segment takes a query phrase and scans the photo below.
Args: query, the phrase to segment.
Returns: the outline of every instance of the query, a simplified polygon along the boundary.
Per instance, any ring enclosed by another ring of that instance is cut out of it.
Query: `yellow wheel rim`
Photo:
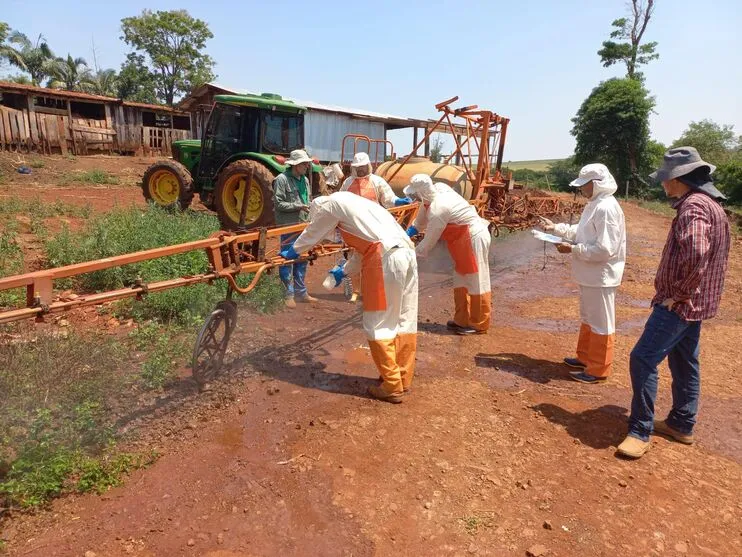
[[[235,174],[227,179],[222,194],[222,204],[227,215],[233,222],[239,223],[240,219],[240,213],[247,183],[245,175]],[[257,220],[262,214],[264,207],[264,202],[262,190],[259,183],[253,177],[247,201],[247,208],[245,216],[245,224],[249,224]]]
[[[159,205],[167,206],[173,204],[178,201],[180,190],[180,185],[177,177],[172,171],[165,169],[156,171],[150,178],[148,186],[150,197]]]

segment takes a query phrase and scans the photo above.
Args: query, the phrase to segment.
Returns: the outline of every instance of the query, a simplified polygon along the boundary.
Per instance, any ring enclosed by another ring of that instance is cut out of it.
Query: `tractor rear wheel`
[[[273,176],[267,167],[256,161],[244,159],[233,162],[229,165],[219,174],[214,194],[214,206],[222,226],[226,230],[234,230],[240,228],[240,217],[243,200],[247,191],[247,205],[244,222],[244,227],[268,226],[273,225],[275,220],[273,211],[272,186]],[[252,171],[252,177],[248,185],[247,178]]]
[[[177,208],[184,210],[190,205],[194,195],[191,174],[185,166],[175,160],[162,160],[151,165],[145,172],[142,179],[142,186],[143,194],[146,200],[158,206],[166,208]]]

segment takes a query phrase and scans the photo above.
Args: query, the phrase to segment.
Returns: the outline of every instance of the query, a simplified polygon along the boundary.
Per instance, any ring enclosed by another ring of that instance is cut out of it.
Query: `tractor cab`
[[[217,95],[208,121],[203,131],[203,140],[186,140],[173,142],[173,160],[158,161],[145,172],[142,185],[145,198],[159,205],[176,205],[183,209],[189,205],[195,193],[199,194],[202,203],[217,213],[223,227],[230,230],[272,225],[274,220],[272,201],[272,179],[285,169],[285,158],[292,150],[304,148],[304,115],[306,108],[272,93],[259,95]],[[324,176],[319,165],[315,164],[309,177],[313,194],[324,192]]]

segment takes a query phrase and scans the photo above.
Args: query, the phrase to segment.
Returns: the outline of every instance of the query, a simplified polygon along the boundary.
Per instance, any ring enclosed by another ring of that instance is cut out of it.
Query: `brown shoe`
[[[320,301],[316,298],[308,294],[305,295],[297,298],[299,302],[304,303],[312,303]]]
[[[410,387],[403,387],[403,394],[405,395],[409,393],[410,389]],[[384,383],[384,380],[380,375],[377,380],[379,385],[379,386]]]
[[[617,448],[618,453],[628,458],[637,459],[644,455],[649,449],[651,445],[650,443],[629,435],[624,440]]]
[[[654,420],[654,433],[669,437],[678,442],[684,444],[689,445],[693,444],[695,440],[692,434],[689,435],[681,433],[668,425],[665,420]]]
[[[286,298],[285,301],[285,305],[288,309],[289,308],[293,309],[297,307],[294,298]]]
[[[403,403],[403,393],[388,393],[380,386],[375,385],[371,385],[368,389],[368,393],[373,397],[380,400],[396,404]]]

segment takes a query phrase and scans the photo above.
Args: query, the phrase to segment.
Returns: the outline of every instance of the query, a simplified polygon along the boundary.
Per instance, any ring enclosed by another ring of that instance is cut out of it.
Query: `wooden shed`
[[[164,106],[124,101],[115,98],[71,91],[51,89],[0,81],[0,150],[83,155],[101,152],[128,154],[154,154],[171,155],[172,140],[191,138],[190,114]]]

